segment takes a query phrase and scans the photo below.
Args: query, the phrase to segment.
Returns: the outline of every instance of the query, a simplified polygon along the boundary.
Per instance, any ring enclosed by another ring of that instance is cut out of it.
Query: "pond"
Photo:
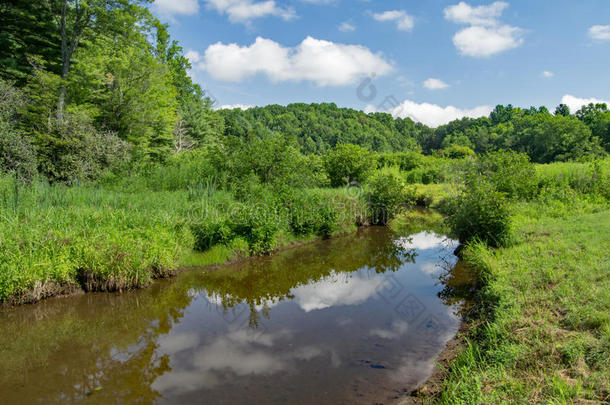
[[[118,294],[90,294],[52,299],[36,304],[0,311],[0,356],[0,399],[2,403],[110,403],[301,404],[352,404],[393,403],[426,379],[433,370],[435,359],[459,328],[461,303],[450,299],[443,293],[451,282],[457,242],[429,231],[403,238],[386,228],[372,227],[344,237],[327,240],[213,270],[190,270],[143,290]]]

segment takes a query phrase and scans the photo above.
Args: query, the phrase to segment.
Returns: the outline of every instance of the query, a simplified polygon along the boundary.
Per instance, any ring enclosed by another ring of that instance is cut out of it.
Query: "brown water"
[[[141,291],[118,294],[92,294],[48,300],[38,304],[0,311],[0,403],[83,403],[322,404],[392,403],[429,377],[436,357],[459,327],[458,304],[441,298],[456,260],[452,253],[456,242],[426,231],[404,239],[383,228],[368,228],[350,236],[324,241],[213,271],[187,271],[172,280],[163,281]]]

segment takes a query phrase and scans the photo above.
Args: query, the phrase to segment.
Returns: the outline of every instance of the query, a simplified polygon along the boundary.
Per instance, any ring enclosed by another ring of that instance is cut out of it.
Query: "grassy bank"
[[[220,264],[234,258],[267,253],[277,248],[355,229],[363,208],[360,196],[349,195],[345,190],[302,190],[297,193],[268,193],[258,201],[237,201],[232,194],[212,187],[171,191],[157,191],[135,187],[74,186],[50,185],[44,182],[35,182],[27,186],[17,183],[9,176],[0,177],[0,301],[11,303],[31,302],[50,296],[82,289],[86,291],[111,291],[143,287],[156,278],[171,276],[179,266]],[[210,225],[227,227],[221,230],[223,239],[218,239]],[[192,253],[195,246],[205,253]],[[313,215],[320,212],[327,213],[325,217]]]
[[[607,403],[610,399],[610,206],[605,190],[592,190],[587,188],[591,178],[590,166],[578,164],[536,166],[542,184],[556,183],[550,188],[542,187],[536,198],[530,201],[514,201],[509,204],[511,224],[511,241],[495,250],[478,241],[469,242],[463,253],[464,260],[478,276],[478,286],[473,306],[466,319],[470,330],[464,336],[465,344],[459,355],[447,368],[444,381],[435,387],[427,387],[421,401],[425,403]],[[602,175],[607,178],[607,165]]]

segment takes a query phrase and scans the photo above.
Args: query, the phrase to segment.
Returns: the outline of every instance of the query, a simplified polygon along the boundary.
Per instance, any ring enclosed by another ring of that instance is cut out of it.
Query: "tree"
[[[565,104],[560,104],[556,107],[555,111],[555,115],[568,116],[570,116],[570,107]]]
[[[33,148],[29,140],[17,127],[16,122],[17,110],[23,106],[24,102],[24,98],[22,92],[0,78],[0,172],[9,172],[14,174],[19,180],[28,181],[32,179],[36,172],[36,159]]]
[[[47,5],[54,18],[55,24],[60,36],[61,48],[61,75],[62,82],[59,89],[57,112],[57,117],[60,122],[63,118],[64,106],[67,90],[67,81],[70,71],[74,54],[79,45],[90,37],[106,32],[115,24],[121,20],[117,18],[115,11],[127,10],[130,14],[136,10],[135,2],[131,0],[46,0]]]
[[[339,144],[331,151],[326,155],[324,164],[332,186],[337,187],[348,184],[351,182],[364,182],[368,177],[371,171],[375,169],[375,165],[373,155],[367,150],[357,145],[349,144]]]
[[[36,66],[40,66],[54,73],[59,73],[61,61],[60,54],[59,36],[53,24],[53,18],[48,8],[43,2],[23,0],[5,0],[0,3],[0,54],[0,78],[13,82],[19,88],[24,87]]]
[[[601,103],[595,104],[591,103],[588,105],[583,107],[574,114],[591,129],[593,136],[599,138],[603,147],[604,147],[607,152],[610,152],[610,112],[605,103]]]

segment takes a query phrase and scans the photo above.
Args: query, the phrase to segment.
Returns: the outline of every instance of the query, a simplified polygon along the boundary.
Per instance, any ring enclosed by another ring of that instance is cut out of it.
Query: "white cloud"
[[[194,50],[188,50],[184,55],[189,61],[191,63],[192,69],[196,71],[205,69],[205,66],[203,62],[203,58],[201,54],[198,52]]]
[[[227,14],[229,21],[234,22],[247,23],[254,19],[269,16],[274,16],[279,17],[285,20],[291,20],[297,17],[293,8],[278,6],[274,0],[269,0],[257,2],[253,0],[206,0],[208,7],[216,10],[222,14]]]
[[[237,109],[246,110],[253,107],[252,105],[242,104],[234,104],[230,105],[222,105],[217,109]]]
[[[580,98],[567,94],[562,97],[561,103],[567,105],[570,109],[571,113],[575,113],[577,111],[582,107],[592,103],[595,104],[602,104],[604,103],[610,106],[610,101],[602,100],[595,98]]]
[[[153,6],[159,13],[166,16],[183,15],[192,15],[197,13],[199,9],[199,5],[198,0],[155,0]]]
[[[344,22],[340,24],[339,29],[340,31],[344,32],[348,32],[355,31],[356,29],[356,27],[350,23],[348,22]]]
[[[588,31],[589,35],[592,39],[603,41],[610,40],[610,25],[594,25],[596,26],[591,26]]]
[[[509,4],[501,1],[495,2],[487,6],[483,6],[473,7],[462,1],[459,4],[447,7],[444,11],[444,15],[447,20],[460,24],[465,24],[485,26],[492,26],[497,25],[497,20],[505,9],[509,6]]]
[[[393,10],[381,13],[377,13],[373,14],[373,18],[377,21],[384,22],[391,21],[396,23],[399,30],[410,31],[414,28],[414,18],[407,13],[403,10]]]
[[[452,246],[457,244],[457,241],[448,238],[437,234],[433,232],[424,231],[407,237],[402,237],[395,241],[396,245],[404,249],[409,250],[413,249],[420,250],[436,249],[442,246]]]
[[[519,47],[523,42],[523,32],[521,28],[503,24],[498,20],[504,10],[508,7],[508,3],[502,2],[495,2],[488,6],[473,7],[463,1],[458,4],[445,8],[444,15],[447,20],[460,24],[467,24],[471,26],[462,29],[454,35],[453,42],[458,51],[462,55],[481,58],[489,57],[495,54]]]
[[[462,109],[452,106],[443,107],[435,104],[425,103],[419,103],[406,99],[403,103],[388,111],[395,117],[399,117],[403,118],[408,117],[416,121],[432,127],[436,127],[447,123],[451,121],[465,117],[477,118],[483,116],[487,116],[494,108],[490,106],[480,106],[470,109]],[[368,105],[364,112],[371,112],[376,111],[376,108]]]
[[[444,89],[450,87],[448,84],[441,80],[436,78],[429,78],[423,82],[423,86],[428,89],[433,90],[437,90]]]
[[[333,272],[328,276],[314,283],[298,286],[290,291],[295,296],[295,300],[304,312],[310,312],[314,310],[319,310],[335,306],[354,305],[358,305],[366,301],[377,293],[378,289],[382,287],[386,282],[382,276],[377,275],[371,278],[358,274],[352,275],[344,273],[337,273]]]
[[[524,42],[521,36],[521,29],[516,27],[506,25],[497,27],[472,26],[461,30],[454,35],[453,41],[460,54],[467,56],[482,58],[489,57],[495,54],[518,47]]]
[[[554,73],[551,71],[544,71],[541,73],[544,78],[550,78],[554,77]]]
[[[364,46],[340,44],[308,37],[297,46],[293,48],[283,46],[274,41],[258,37],[251,46],[240,46],[236,44],[224,44],[219,42],[208,47],[204,56],[205,69],[214,79],[233,82],[239,82],[259,74],[265,74],[272,82],[299,81],[311,81],[320,86],[343,86],[355,83],[359,79],[374,72],[379,76],[393,71],[392,65],[380,55],[372,52]]]

